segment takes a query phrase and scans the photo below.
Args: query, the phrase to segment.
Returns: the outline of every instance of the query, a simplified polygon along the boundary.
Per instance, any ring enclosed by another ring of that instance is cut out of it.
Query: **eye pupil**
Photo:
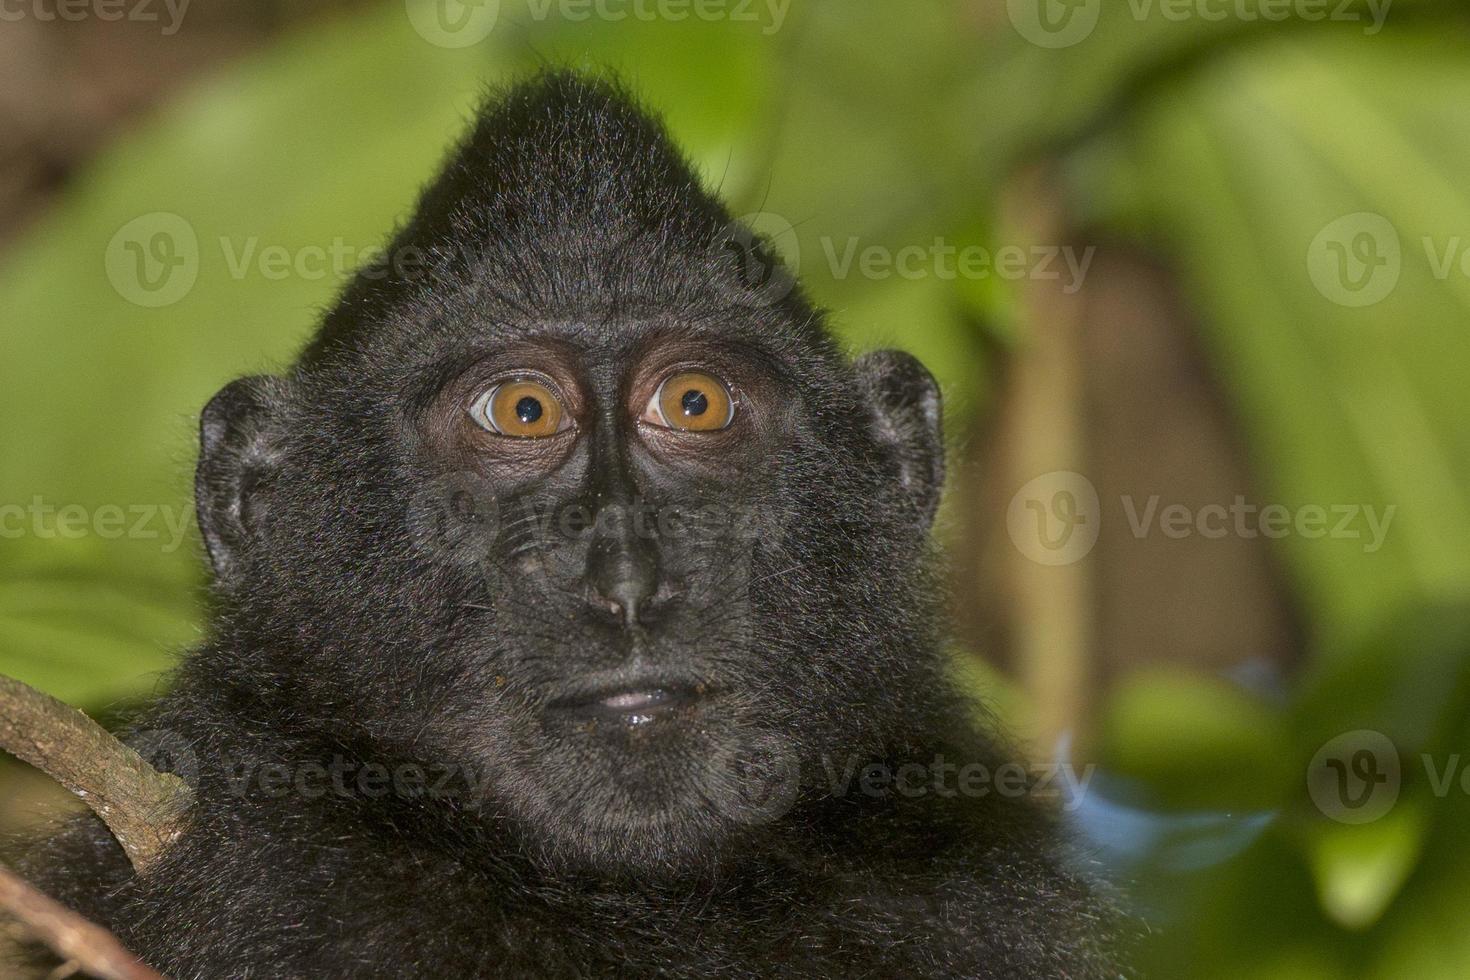
[[[683,394],[680,405],[685,416],[702,416],[709,408],[709,399],[705,394],[695,389],[690,389]]]
[[[683,432],[706,433],[728,428],[734,419],[735,406],[731,390],[721,379],[704,371],[686,370],[666,378],[653,395],[646,408],[642,420],[663,427]]]
[[[566,412],[556,392],[546,384],[534,379],[508,380],[496,385],[481,396],[470,411],[476,422],[494,433],[512,438],[539,439],[551,437],[565,430]]]
[[[531,396],[524,396],[515,404],[515,412],[518,419],[525,424],[532,424],[539,420],[543,414],[543,407],[539,400]]]

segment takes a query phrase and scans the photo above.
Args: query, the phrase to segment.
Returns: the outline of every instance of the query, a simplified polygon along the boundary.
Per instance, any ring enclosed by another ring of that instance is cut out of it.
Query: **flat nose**
[[[599,530],[591,546],[588,557],[587,581],[593,602],[616,616],[627,630],[643,626],[658,587],[659,570],[655,543],[640,536],[633,522],[619,508],[603,511],[599,518]]]

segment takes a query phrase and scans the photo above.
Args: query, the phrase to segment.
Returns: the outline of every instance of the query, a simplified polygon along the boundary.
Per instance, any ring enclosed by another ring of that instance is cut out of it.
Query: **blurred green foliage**
[[[102,157],[62,204],[0,267],[5,353],[0,369],[0,502],[188,508],[194,413],[230,377],[286,364],[351,270],[328,275],[231,271],[246,249],[369,248],[382,242],[486,90],[547,63],[614,68],[665,114],[677,138],[737,212],[779,216],[776,240],[854,347],[894,344],[914,350],[937,371],[960,426],[986,401],[985,350],[1018,342],[1014,283],[836,275],[825,248],[946,241],[998,245],[1002,195],[1022,166],[1046,160],[1059,176],[1074,227],[1158,251],[1181,273],[1271,499],[1287,505],[1357,503],[1396,507],[1393,531],[1373,554],[1358,541],[1289,537],[1278,543],[1310,632],[1313,664],[1293,704],[1270,705],[1215,679],[1144,675],[1125,684],[1105,710],[1099,735],[1101,757],[1168,812],[1276,812],[1271,828],[1239,858],[1195,875],[1143,875],[1141,900],[1173,912],[1152,954],[1156,976],[1455,977],[1470,975],[1470,941],[1452,917],[1470,896],[1467,795],[1437,796],[1417,761],[1424,752],[1444,760],[1466,744],[1470,599],[1470,276],[1434,260],[1470,237],[1470,192],[1459,177],[1470,158],[1470,32],[1457,4],[1398,0],[1379,33],[1362,23],[1137,17],[1134,4],[1106,5],[1086,41],[1059,50],[1030,43],[991,4],[795,4],[778,32],[767,24],[536,19],[533,4],[504,0],[495,30],[472,47],[437,47],[416,33],[402,3],[322,23],[198,87]],[[173,550],[162,537],[36,534],[0,538],[0,669],[91,708],[140,693],[200,628],[198,537]],[[1322,743],[1353,728],[1386,732],[1405,758],[1403,799],[1384,819],[1357,827],[1326,820],[1308,801],[1301,775]],[[181,215],[199,239],[198,281],[176,304],[153,308],[129,303],[110,283],[103,259],[118,229],[152,211]],[[1398,287],[1372,306],[1341,305],[1313,282],[1308,259],[1324,228],[1363,211],[1387,218],[1403,247]]]

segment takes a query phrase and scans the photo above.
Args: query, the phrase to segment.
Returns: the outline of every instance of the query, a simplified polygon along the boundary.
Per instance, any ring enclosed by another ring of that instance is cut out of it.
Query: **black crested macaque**
[[[163,742],[197,796],[182,836],[139,876],[100,821],[80,819],[31,855],[24,872],[173,979],[257,977],[1119,977],[1110,942],[1119,919],[1086,878],[1069,869],[1047,809],[1029,795],[961,786],[955,769],[978,762],[992,772],[1009,757],[946,680],[930,530],[944,477],[939,390],[914,358],[887,350],[850,361],[826,333],[823,314],[697,179],[661,126],[610,81],[553,71],[493,101],[380,259],[358,273],[289,374],[236,380],[203,409],[196,506],[215,579],[212,629],[136,727]]]

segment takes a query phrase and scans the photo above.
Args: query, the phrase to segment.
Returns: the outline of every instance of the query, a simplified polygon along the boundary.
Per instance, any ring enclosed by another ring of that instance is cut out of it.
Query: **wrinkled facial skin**
[[[659,856],[677,865],[682,850],[701,848],[709,835],[737,834],[743,821],[761,821],[765,799],[795,787],[750,782],[784,779],[797,750],[781,734],[793,728],[798,705],[775,683],[793,653],[756,626],[751,581],[766,576],[768,603],[783,594],[781,531],[791,508],[779,474],[763,463],[789,450],[803,428],[792,387],[754,350],[632,324],[610,346],[570,324],[476,361],[436,393],[417,422],[431,464],[446,470],[409,518],[422,549],[461,564],[481,593],[464,605],[457,655],[497,681],[481,701],[435,723],[447,744],[480,745],[502,799],[520,801],[519,819],[543,827],[575,817],[594,854],[658,845]],[[561,403],[565,428],[545,438],[518,438],[490,433],[465,410],[502,378],[541,378]],[[691,370],[723,381],[734,403],[730,425],[714,431],[680,431],[647,417],[664,381]]]
[[[851,361],[833,345],[816,311],[762,243],[705,192],[660,128],[612,89],[565,78],[514,94],[485,116],[430,189],[392,247],[444,259],[422,278],[366,268],[327,315],[315,340],[288,376],[240,379],[205,407],[196,486],[200,524],[217,580],[209,686],[232,685],[231,709],[278,742],[272,753],[421,763],[459,774],[435,818],[515,833],[522,853],[607,874],[679,873],[718,862],[820,795],[825,768],[925,732],[938,670],[927,539],[943,476],[938,387],[913,357],[884,351]],[[712,416],[733,403],[729,424],[668,428],[660,386],[672,376],[692,377]],[[523,393],[543,396],[520,414]]]
[[[456,331],[419,355],[353,355],[283,380],[246,379],[220,395],[205,416],[206,465],[201,468],[201,519],[219,572],[225,623],[280,659],[281,696],[311,705],[309,738],[326,737],[372,758],[407,759],[460,770],[463,812],[508,824],[547,860],[608,872],[675,873],[713,860],[785,815],[818,785],[828,765],[903,734],[876,728],[872,704],[902,724],[905,692],[926,691],[932,594],[923,556],[933,489],[905,458],[904,425],[937,437],[914,412],[934,413],[932,380],[908,357],[880,353],[854,367],[830,350],[773,347],[735,318],[711,328],[640,319],[554,322]],[[667,377],[694,371],[721,381],[734,404],[728,427],[684,432],[652,421],[648,407]],[[475,413],[498,384],[530,378],[554,397],[563,416],[555,433],[534,439],[496,434]],[[211,518],[210,495],[240,498]]]

